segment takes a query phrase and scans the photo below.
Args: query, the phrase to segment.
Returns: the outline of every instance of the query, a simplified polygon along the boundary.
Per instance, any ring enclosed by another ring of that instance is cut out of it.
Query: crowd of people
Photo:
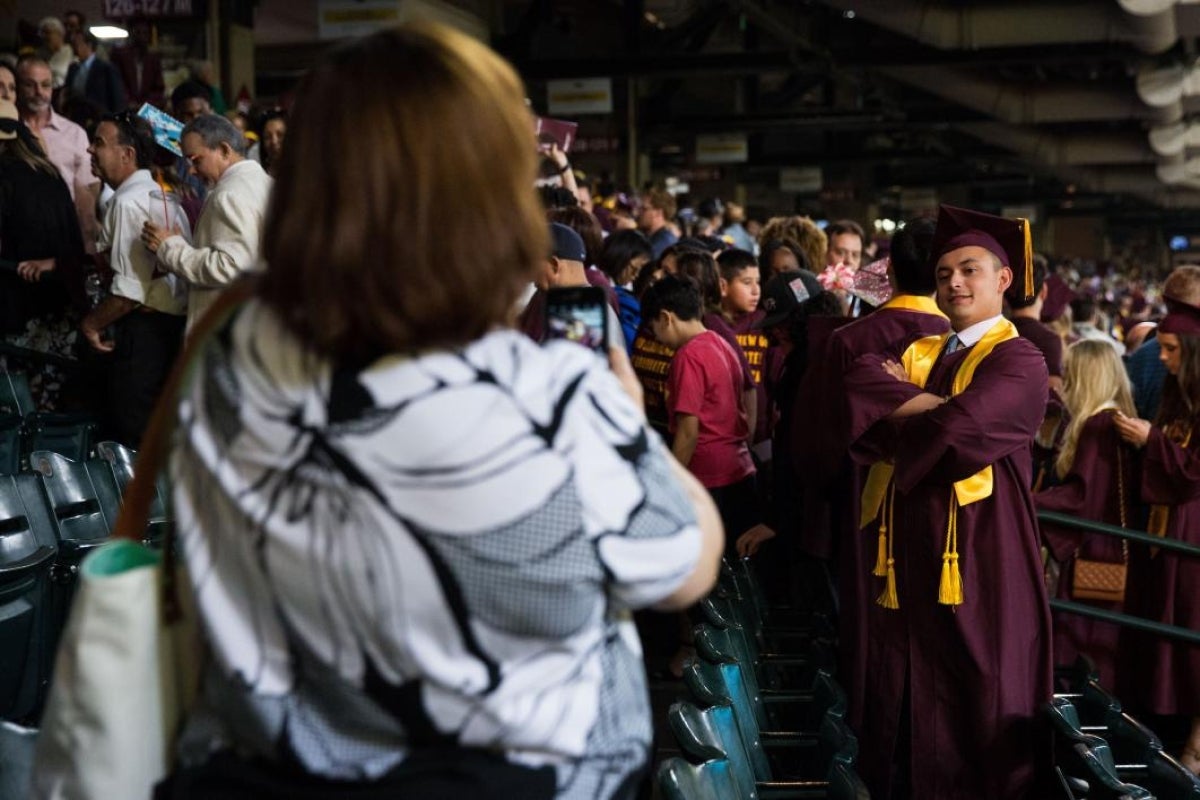
[[[179,349],[227,286],[252,275],[254,295],[213,335],[183,400],[172,472],[179,529],[212,652],[202,698],[181,741],[181,763],[161,797],[253,796],[254,785],[321,786],[313,797],[458,790],[513,797],[634,797],[647,768],[651,733],[639,628],[650,668],[678,674],[690,651],[687,609],[711,589],[721,557],[755,559],[777,598],[803,596],[801,563],[823,566],[838,589],[839,672],[873,798],[1035,798],[1050,748],[1038,714],[1052,692],[1052,666],[1086,654],[1133,709],[1196,719],[1180,761],[1200,773],[1200,649],[1049,610],[1051,594],[1193,629],[1200,628],[1200,565],[1170,553],[1037,522],[1041,508],[1200,544],[1200,460],[1191,437],[1200,415],[1200,267],[1178,267],[1162,283],[1035,255],[1028,222],[950,207],[907,221],[885,241],[853,221],[786,215],[754,220],[737,204],[709,198],[688,206],[657,185],[637,191],[579,175],[557,146],[537,155],[521,80],[484,45],[435,25],[409,25],[334,49],[303,79],[290,120],[266,114],[252,158],[242,116],[217,114],[224,102],[203,71],[171,92],[170,109],[184,125],[179,158],[162,149],[135,107],[167,101],[145,31],[102,60],[80,20],[43,20],[45,51],[0,68],[0,306],[8,368],[29,371],[43,410],[81,404],[96,413],[108,435],[135,448]],[[603,359],[571,342],[544,342],[553,289],[600,286],[609,307]],[[1088,574],[1119,571],[1125,590],[1098,596]],[[665,626],[630,616],[648,607],[672,612]]]
[[[1200,544],[1189,518],[1200,491],[1200,462],[1189,448],[1200,407],[1193,347],[1200,347],[1200,267],[1182,266],[1157,282],[1140,269],[1075,260],[1054,261],[1034,252],[1029,223],[943,206],[938,215],[909,219],[889,240],[869,235],[853,220],[820,223],[798,215],[748,221],[740,206],[711,199],[680,209],[678,199],[652,186],[641,193],[598,184],[571,191],[542,191],[552,215],[598,244],[583,265],[598,283],[611,283],[626,345],[643,388],[648,422],[714,498],[727,532],[726,557],[754,556],[780,597],[805,598],[797,564],[826,566],[838,591],[840,678],[850,695],[849,718],[861,741],[860,767],[876,798],[1032,797],[1047,789],[1048,737],[1038,715],[1052,692],[1052,667],[1086,656],[1101,680],[1140,713],[1191,723],[1178,759],[1200,774],[1200,649],[1097,619],[1048,610],[1052,595],[1196,631],[1200,620],[1196,561],[1058,524],[1038,524],[1037,511],[1051,511]],[[673,649],[672,632],[646,628],[648,647]],[[684,618],[671,672],[690,655]]]
[[[251,131],[246,110],[227,110],[207,64],[195,64],[191,76],[165,94],[162,59],[151,45],[151,27],[145,19],[131,20],[129,42],[104,53],[79,12],[68,12],[62,19],[47,17],[38,24],[40,46],[10,57],[0,55],[0,251],[5,313],[0,323],[6,367],[27,373],[39,409],[88,411],[100,421],[104,435],[135,447],[154,401],[183,340],[186,319],[194,321],[219,290],[243,272],[257,268],[260,232],[272,180],[286,133],[287,115],[276,107],[263,112]],[[138,112],[144,104],[162,108],[184,125],[179,156],[156,144],[154,129]]]

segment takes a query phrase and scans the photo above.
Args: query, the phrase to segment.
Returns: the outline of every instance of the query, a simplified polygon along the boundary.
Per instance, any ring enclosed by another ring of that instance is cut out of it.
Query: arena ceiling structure
[[[1051,211],[1129,215],[1188,216],[1200,206],[1200,67],[1197,63],[1200,0],[1038,0],[1034,3],[973,0],[536,0],[508,3],[493,42],[531,82],[605,75],[615,80],[628,121],[624,131],[648,157],[655,175],[687,158],[688,138],[705,133],[745,133],[749,153],[739,179],[772,181],[769,172],[799,164],[820,164],[827,184],[913,188],[958,185],[977,203],[1042,203]]]

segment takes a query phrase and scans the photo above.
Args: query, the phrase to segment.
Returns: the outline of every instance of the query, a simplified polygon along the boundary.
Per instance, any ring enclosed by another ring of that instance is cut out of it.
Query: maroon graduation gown
[[[1112,421],[1113,412],[1106,410],[1093,415],[1081,429],[1074,462],[1060,484],[1035,495],[1036,508],[1115,525],[1122,525],[1120,487],[1124,490],[1125,524],[1133,529],[1139,527],[1136,511],[1140,484],[1139,455],[1134,449],[1123,444]],[[1096,663],[1102,685],[1115,690],[1120,626],[1068,613],[1054,613],[1054,656],[1056,664],[1071,664],[1079,654],[1086,654]],[[1043,523],[1041,529],[1044,541],[1062,568],[1057,594],[1059,599],[1070,600],[1076,550],[1083,559],[1111,562],[1124,560],[1121,540],[1100,534],[1090,534],[1068,527]],[[1122,612],[1125,604],[1090,600],[1078,601],[1118,612]],[[1124,471],[1123,481],[1118,480],[1118,463]]]
[[[853,464],[848,455],[850,440],[843,375],[854,361],[866,354],[880,354],[896,359],[917,339],[946,332],[950,324],[943,316],[905,309],[884,307],[831,333],[821,359],[812,361],[801,387],[799,402],[806,403],[807,418],[793,427],[792,442],[804,517],[802,548],[810,554],[827,558],[836,548],[839,607],[839,680],[848,694],[848,722],[854,730],[859,730],[866,669],[867,640],[866,613],[880,591],[872,574],[875,538],[859,531],[861,490],[868,467]]]
[[[1129,707],[1152,713],[1200,716],[1200,648],[1126,629],[1122,631],[1121,649],[1122,655],[1119,696]],[[1131,545],[1126,607],[1131,614],[1190,629],[1200,631],[1200,559],[1177,555],[1160,550],[1152,557],[1147,548]],[[1194,432],[1187,449],[1169,439],[1159,427],[1152,427],[1142,460],[1141,496],[1146,503],[1171,506],[1166,536],[1200,546],[1200,438]]]
[[[1030,443],[1042,419],[1047,393],[1047,371],[1043,355],[1028,341],[1018,338],[999,343],[980,364],[968,389],[938,408],[898,424],[879,421],[919,390],[884,373],[877,355],[860,358],[845,377],[854,457],[874,462],[881,455],[894,458],[896,494],[893,531],[899,610],[873,607],[868,616],[869,649],[860,744],[860,769],[877,800],[888,800],[897,771],[898,744],[907,741],[912,797],[924,800],[1015,800],[1031,796],[1050,747],[1038,714],[1051,695],[1050,614],[1043,580],[1037,524],[1030,489]],[[937,603],[952,482],[969,477],[988,465],[993,465],[994,494],[958,511],[958,546],[966,602],[954,608]],[[928,392],[950,396],[953,377],[971,348],[943,356],[929,375]]]

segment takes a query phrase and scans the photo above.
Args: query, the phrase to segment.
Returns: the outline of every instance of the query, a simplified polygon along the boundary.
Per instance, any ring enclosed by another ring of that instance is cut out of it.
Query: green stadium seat
[[[1160,749],[1147,751],[1147,775],[1138,782],[1152,793],[1157,800],[1200,800],[1200,779],[1170,755]]]
[[[1154,800],[1154,796],[1145,788],[1132,784],[1125,783],[1118,778],[1113,767],[1111,756],[1102,740],[1099,746],[1090,747],[1083,743],[1075,743],[1072,748],[1081,769],[1078,776],[1086,784],[1086,792],[1083,796],[1090,800]]]
[[[48,451],[35,451],[30,454],[30,466],[41,478],[57,524],[60,546],[69,550],[81,550],[96,546],[108,537],[114,520],[108,517],[107,510],[116,507],[116,486],[110,477],[97,479],[84,464],[57,453]]]
[[[745,800],[764,800],[788,798],[811,798],[815,796],[827,796],[829,788],[828,765],[832,757],[823,762],[814,762],[806,769],[799,770],[796,777],[785,780],[766,780],[755,772],[749,754],[745,752],[731,705],[717,705],[702,710],[687,702],[673,704],[666,717],[684,755],[697,762],[722,757],[728,760],[740,794]],[[832,718],[825,736],[837,746],[848,736],[853,738],[839,718]],[[843,757],[841,763],[848,763]]]
[[[778,724],[764,699],[766,694],[760,687],[759,670],[786,667],[789,671],[786,676],[785,691],[811,687],[817,671],[823,669],[832,673],[836,662],[835,655],[825,642],[811,641],[803,654],[775,659],[760,659],[756,661],[746,646],[744,639],[728,629],[721,629],[702,624],[694,629],[694,643],[700,656],[715,664],[737,664],[742,670],[746,695],[757,724],[762,728],[769,728]]]
[[[835,759],[831,764],[827,779],[829,785],[828,796],[830,800],[870,800],[870,794],[865,784],[851,766],[840,760]]]
[[[680,758],[668,758],[658,767],[657,781],[662,797],[666,800],[743,800],[739,795],[731,773],[729,762],[724,760],[709,761],[699,765],[693,765]]]
[[[98,424],[89,415],[60,413],[44,413],[36,412],[26,415],[25,421],[27,448],[30,452],[45,450],[55,452],[77,461],[86,460],[90,454]]]
[[[36,410],[27,377],[23,374],[0,369],[0,412],[15,414],[23,418]]]
[[[85,556],[108,538],[115,518],[110,516],[118,504],[116,489],[111,477],[89,471],[85,464],[50,451],[35,451],[30,456],[30,464],[45,492],[58,542],[53,599],[53,614],[55,637],[64,626],[75,589],[79,564]]]
[[[52,572],[57,552],[55,534],[41,489],[34,475],[0,476],[0,718],[20,722],[32,722],[40,711],[51,671],[54,636],[51,597]]]
[[[96,444],[97,460],[88,462],[89,470],[107,468],[116,486],[119,497],[123,497],[134,476],[135,452],[116,442],[106,441]],[[162,542],[167,527],[171,522],[169,514],[169,493],[164,476],[160,476],[156,483],[156,493],[149,510],[145,542],[149,545],[156,545]]]
[[[1107,743],[1101,738],[1084,730],[1075,707],[1069,699],[1056,697],[1046,706],[1054,735],[1054,760],[1056,773],[1069,797],[1091,800],[1109,800],[1151,798],[1150,793],[1137,785],[1125,783],[1118,775],[1112,753]]]
[[[19,472],[21,468],[22,443],[24,427],[23,418],[18,415],[10,413],[0,413],[0,475],[13,475]]]

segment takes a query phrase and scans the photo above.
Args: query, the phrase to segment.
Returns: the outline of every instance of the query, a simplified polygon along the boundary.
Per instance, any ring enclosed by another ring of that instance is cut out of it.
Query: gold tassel
[[[894,558],[888,558],[887,562],[885,587],[884,591],[877,600],[877,604],[885,608],[894,610],[899,608],[898,597],[896,583],[896,577],[894,565],[895,561]]]
[[[1031,298],[1034,294],[1034,281],[1033,252],[1031,231],[1031,227],[1028,219],[1018,219],[1023,229],[1024,243],[1024,285],[1023,289],[1025,299]]]
[[[958,507],[957,498],[952,487],[945,549],[943,555],[943,561],[938,600],[940,604],[954,606],[961,605],[964,601],[963,585],[959,563],[959,555],[957,551],[957,517]]]
[[[883,578],[887,573],[887,566],[889,554],[889,539],[888,535],[891,519],[891,507],[894,503],[894,487],[889,479],[888,484],[883,493],[882,512],[879,516],[880,522],[877,549],[877,560],[872,575]]]
[[[877,604],[885,608],[894,610],[899,608],[896,580],[894,550],[895,532],[894,519],[895,489],[893,483],[885,497],[886,504],[885,513],[881,522],[881,533],[879,557],[883,563],[877,563],[877,570],[874,574],[886,577],[884,592],[877,598]],[[882,534],[883,530],[889,530],[890,535],[886,537],[886,545]],[[880,566],[884,567],[882,571],[878,571]]]

